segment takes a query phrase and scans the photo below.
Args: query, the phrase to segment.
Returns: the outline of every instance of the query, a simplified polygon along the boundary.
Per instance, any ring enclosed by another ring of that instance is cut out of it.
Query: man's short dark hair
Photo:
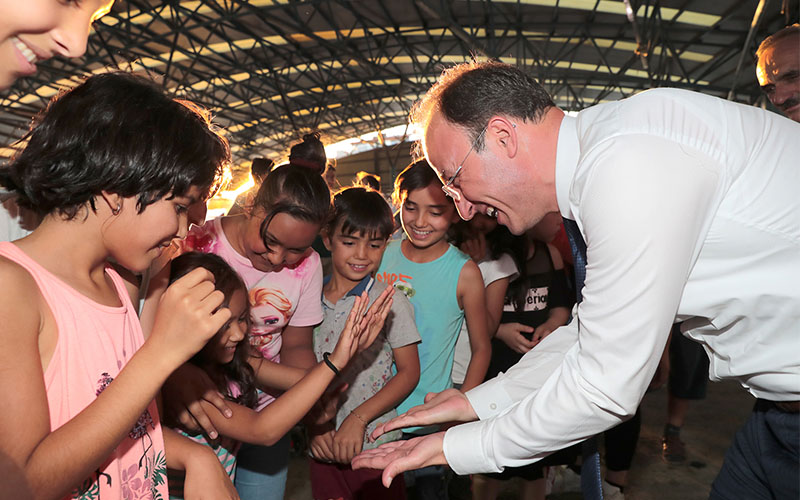
[[[549,108],[554,107],[554,103],[544,88],[531,77],[515,66],[495,61],[485,61],[460,64],[445,70],[436,83],[414,107],[411,113],[411,122],[426,126],[435,111],[440,111],[446,120],[466,129],[477,151],[481,151],[484,143],[481,133],[492,116],[500,115],[538,122]]]
[[[136,196],[138,212],[166,195],[183,196],[195,185],[207,196],[219,185],[223,170],[230,158],[228,143],[213,127],[208,112],[190,102],[173,99],[151,81],[127,73],[108,73],[90,77],[78,86],[59,95],[35,118],[24,149],[12,158],[7,168],[0,169],[0,184],[18,194],[18,203],[42,216],[56,212],[68,218],[74,218],[80,209],[88,204],[94,209],[94,198],[104,191],[127,197]]]
[[[334,232],[340,224],[342,228],[342,233],[347,235],[358,234],[366,235],[371,238],[387,239],[394,230],[394,221],[391,209],[379,192],[364,186],[346,187],[336,193],[333,200],[334,209],[333,214],[327,228],[330,237],[334,237]]]

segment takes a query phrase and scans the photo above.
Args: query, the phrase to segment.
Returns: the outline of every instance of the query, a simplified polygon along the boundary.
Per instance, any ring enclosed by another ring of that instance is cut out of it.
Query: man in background
[[[795,23],[782,29],[765,39],[760,45],[756,53],[757,59],[756,75],[760,86],[772,104],[778,108],[782,113],[793,121],[800,122],[800,24]]]

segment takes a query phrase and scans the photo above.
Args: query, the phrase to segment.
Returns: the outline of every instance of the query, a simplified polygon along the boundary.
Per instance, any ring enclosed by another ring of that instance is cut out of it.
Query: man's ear
[[[515,124],[507,118],[503,116],[493,116],[487,124],[486,141],[493,143],[498,150],[498,154],[502,155],[508,158],[513,158],[517,155],[519,144],[518,135],[518,131]]]

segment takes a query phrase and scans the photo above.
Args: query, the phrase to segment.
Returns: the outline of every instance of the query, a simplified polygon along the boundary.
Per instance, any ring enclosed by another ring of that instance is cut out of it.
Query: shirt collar
[[[571,212],[569,192],[574,176],[580,154],[580,145],[577,132],[577,118],[571,116],[565,115],[560,125],[557,143],[556,172],[555,177],[557,201],[561,215],[565,218],[574,220],[575,216]]]
[[[368,275],[360,281],[357,285],[346,294],[346,296],[360,296],[364,291],[368,291],[371,287],[374,280],[371,275]]]
[[[367,275],[356,285],[348,292],[344,295],[347,297],[354,296],[352,297],[360,296],[363,292],[371,289],[374,279],[371,275]],[[331,279],[332,275],[324,276],[323,282],[323,286],[328,283]]]

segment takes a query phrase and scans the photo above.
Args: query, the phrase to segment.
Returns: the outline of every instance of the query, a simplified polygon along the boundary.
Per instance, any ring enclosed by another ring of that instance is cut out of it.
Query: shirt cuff
[[[448,429],[445,434],[443,442],[443,452],[449,466],[459,475],[493,472],[503,471],[494,467],[488,459],[489,455],[483,448],[483,442],[481,438],[483,422],[478,421],[462,424]]]
[[[503,375],[500,375],[470,390],[465,393],[470,404],[480,420],[483,420],[494,417],[515,402],[508,394],[503,387],[502,381]]]

